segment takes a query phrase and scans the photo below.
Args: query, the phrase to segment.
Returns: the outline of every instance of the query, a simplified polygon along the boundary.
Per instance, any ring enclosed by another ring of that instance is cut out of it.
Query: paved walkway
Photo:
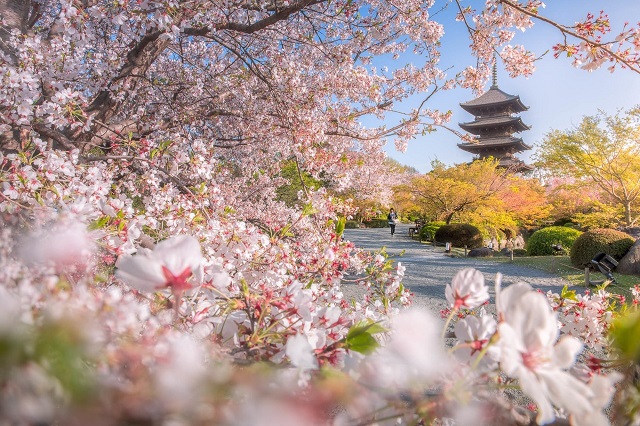
[[[545,292],[549,290],[559,293],[563,286],[570,283],[563,279],[543,271],[513,264],[490,261],[479,258],[453,258],[445,255],[443,247],[434,247],[411,239],[408,235],[409,224],[401,224],[397,226],[395,236],[391,237],[389,228],[349,229],[345,230],[344,235],[345,239],[352,241],[357,247],[369,250],[377,250],[384,246],[395,261],[400,261],[406,268],[403,284],[415,294],[414,304],[426,306],[433,310],[439,310],[446,307],[444,292],[445,285],[450,282],[457,271],[466,267],[472,267],[483,272],[493,299],[495,276],[498,271],[503,274],[503,286],[522,281],[528,282],[535,288]],[[345,295],[351,293],[346,288]]]

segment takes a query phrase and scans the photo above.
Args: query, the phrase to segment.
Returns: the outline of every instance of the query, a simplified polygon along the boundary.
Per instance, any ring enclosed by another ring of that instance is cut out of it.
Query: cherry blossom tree
[[[538,17],[539,2],[489,1],[480,12],[463,9],[479,64],[451,77],[438,67],[439,43],[443,30],[432,1],[241,0],[236,2],[127,0],[0,0],[0,341],[1,345],[0,410],[7,423],[88,423],[98,415],[108,423],[252,423],[285,417],[290,424],[326,423],[335,406],[345,406],[344,422],[373,423],[385,417],[416,423],[453,416],[465,395],[451,399],[437,389],[468,389],[478,376],[473,365],[450,364],[444,350],[433,350],[439,324],[426,313],[399,313],[412,299],[402,282],[404,267],[389,260],[384,253],[365,253],[341,238],[344,217],[354,213],[353,205],[334,194],[342,189],[377,190],[377,170],[385,162],[381,147],[389,140],[402,150],[414,135],[446,125],[451,113],[429,109],[428,100],[435,92],[458,86],[482,88],[497,49],[514,75],[531,73],[531,53],[509,44],[515,28],[526,28]],[[625,27],[614,46],[592,38],[592,33],[561,27],[586,39],[574,48],[594,67],[604,58],[634,69],[638,31]],[[282,166],[294,163],[298,174],[331,183],[334,191],[302,185],[297,205],[289,206],[277,198],[277,189],[287,184]],[[601,411],[609,398],[614,377],[590,392],[577,411],[561,403],[575,417]],[[421,58],[420,65],[400,65],[391,70],[377,68],[376,57],[398,58],[405,51]],[[558,352],[567,359],[544,370],[565,374],[576,350]],[[510,402],[485,397],[505,419],[512,415]],[[414,110],[403,110],[402,100],[420,94],[425,100]],[[547,326],[543,350],[554,348],[556,333]],[[522,342],[521,332],[532,328],[511,326],[512,343]],[[358,296],[346,298],[342,287],[349,284],[361,288]],[[527,365],[507,369],[515,380],[527,372]],[[491,329],[477,329],[460,339],[491,335]],[[552,322],[542,303],[535,302],[545,325]],[[441,366],[450,366],[457,377],[440,378]],[[367,115],[384,121],[379,127],[364,126]],[[545,394],[544,420],[552,418]],[[329,373],[339,370],[342,380],[332,381]],[[263,365],[283,367],[261,373]],[[242,405],[256,409],[240,413]]]

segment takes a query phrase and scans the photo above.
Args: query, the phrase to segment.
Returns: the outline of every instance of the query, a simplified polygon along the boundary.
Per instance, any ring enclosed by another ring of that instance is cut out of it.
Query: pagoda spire
[[[494,59],[492,71],[492,84],[491,88],[498,88],[497,79],[497,60],[494,55]]]

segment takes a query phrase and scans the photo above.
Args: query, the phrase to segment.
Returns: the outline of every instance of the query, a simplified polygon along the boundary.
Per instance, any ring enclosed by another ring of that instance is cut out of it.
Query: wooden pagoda
[[[462,129],[476,136],[474,142],[458,143],[459,148],[476,155],[476,159],[483,159],[491,156],[499,161],[499,166],[515,173],[530,172],[533,168],[516,157],[517,153],[531,149],[521,138],[512,135],[530,129],[517,114],[528,109],[521,101],[519,96],[510,95],[499,89],[497,83],[497,72],[494,64],[492,85],[488,91],[476,99],[460,104],[463,109],[476,117],[473,121],[459,124]]]

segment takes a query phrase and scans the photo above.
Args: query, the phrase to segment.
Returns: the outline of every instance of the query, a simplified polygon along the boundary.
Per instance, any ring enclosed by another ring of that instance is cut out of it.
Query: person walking
[[[395,232],[396,223],[397,219],[397,215],[394,209],[395,208],[391,208],[389,213],[387,217],[388,219],[388,223],[391,229],[391,235],[393,236]]]

